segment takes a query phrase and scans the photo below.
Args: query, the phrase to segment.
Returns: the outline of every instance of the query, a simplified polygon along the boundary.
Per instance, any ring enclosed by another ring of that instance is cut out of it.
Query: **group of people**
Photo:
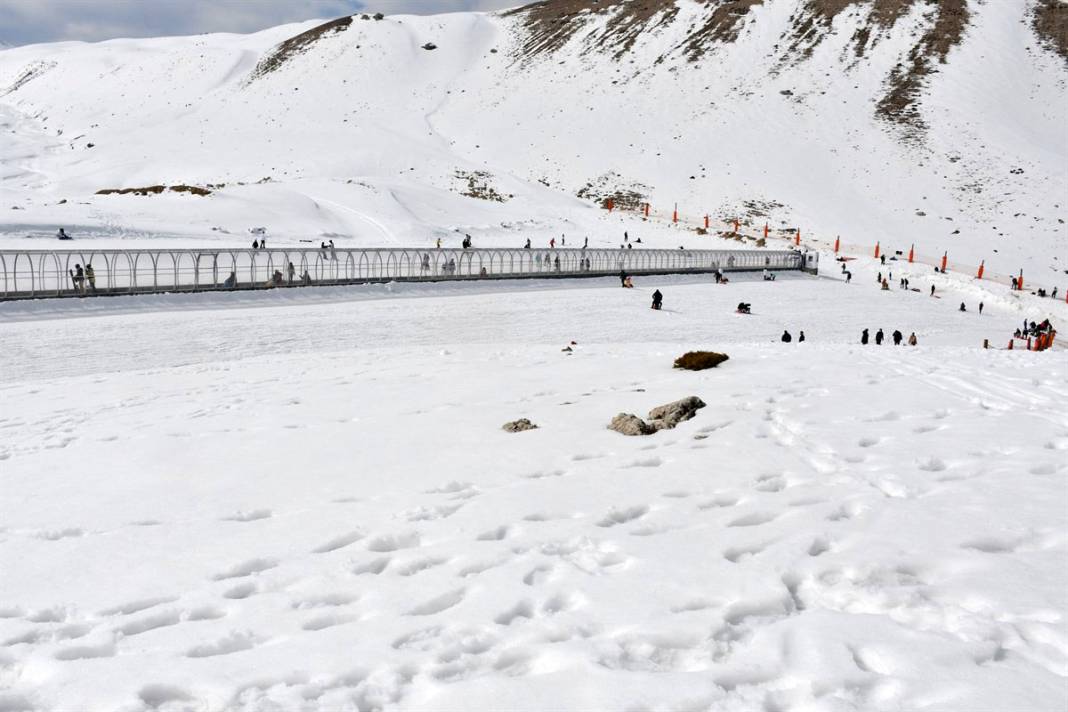
[[[902,332],[898,330],[893,330],[891,337],[895,346],[900,345],[904,339]],[[880,327],[875,334],[874,341],[876,345],[882,345],[885,337],[882,329]],[[865,345],[869,344],[869,329],[865,328],[862,332],[861,339],[861,344]],[[918,342],[915,332],[911,332],[906,342],[910,346],[916,346]]]
[[[1053,332],[1054,330],[1050,320],[1047,318],[1037,324],[1035,321],[1028,322],[1025,318],[1022,329],[1018,327],[1013,335],[1018,338],[1035,337],[1045,335]]]
[[[327,242],[322,242],[320,247],[321,255],[324,260],[329,259],[333,261],[337,261],[336,249],[332,239]]]
[[[253,250],[267,249],[267,242],[265,237],[261,239],[254,239],[252,246]]]
[[[95,272],[90,262],[83,268],[80,264],[76,264],[74,269],[69,271],[75,291],[81,294],[86,294],[86,284],[90,292],[96,293]]]
[[[780,339],[781,343],[790,343],[793,341],[793,337],[788,330],[784,330],[784,331]],[[799,332],[798,340],[797,338],[798,343],[804,342],[806,338],[803,330]]]

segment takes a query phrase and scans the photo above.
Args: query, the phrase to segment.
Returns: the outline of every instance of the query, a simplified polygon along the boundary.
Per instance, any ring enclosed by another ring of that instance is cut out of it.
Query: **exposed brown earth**
[[[927,76],[937,71],[936,64],[944,64],[950,50],[959,43],[969,22],[968,0],[942,0],[934,5],[935,19],[910,51],[907,59],[893,70],[888,81],[888,92],[877,105],[877,114],[889,120],[917,131],[922,131],[925,127],[919,112],[919,98]]]
[[[292,57],[307,51],[311,46],[324,37],[346,30],[352,24],[352,16],[345,16],[315,27],[286,40],[259,61],[249,77],[250,81],[256,79],[276,70],[282,66]]]
[[[1033,24],[1034,28],[1041,41],[1068,61],[1068,4],[1057,0],[1040,0],[1034,11]]]
[[[155,185],[143,187],[118,189],[103,189],[96,191],[96,195],[109,195],[113,194],[124,195],[132,194],[142,196],[153,194],[157,195],[167,191],[183,193],[188,193],[199,196],[205,196],[210,195],[212,191],[202,187],[180,184],[171,186],[159,185]]]

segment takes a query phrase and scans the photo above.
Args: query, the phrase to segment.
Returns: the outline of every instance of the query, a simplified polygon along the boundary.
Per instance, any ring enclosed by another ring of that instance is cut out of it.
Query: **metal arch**
[[[314,271],[320,283],[339,284],[386,280],[414,281],[418,280],[618,275],[619,270],[643,274],[772,269],[812,271],[816,258],[798,251],[738,250],[608,249],[489,248],[437,249],[428,247],[348,249],[327,252],[319,248],[294,247],[276,250],[223,249],[219,250],[0,250],[0,300],[38,296],[72,296],[90,292],[87,275],[82,290],[76,289],[69,276],[74,263],[95,266],[96,293],[141,293],[167,291],[201,291],[221,288],[221,277],[231,271],[242,288],[260,288],[273,281],[273,269],[281,269],[288,284],[288,265],[300,266],[300,275]],[[148,283],[147,269],[152,271],[152,283]],[[247,273],[249,283],[237,278]]]

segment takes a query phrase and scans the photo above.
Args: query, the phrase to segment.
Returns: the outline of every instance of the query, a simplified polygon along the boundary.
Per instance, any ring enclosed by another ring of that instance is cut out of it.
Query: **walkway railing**
[[[87,250],[0,250],[0,300],[28,298],[171,292],[189,292],[395,281],[424,281],[603,276],[625,273],[636,275],[758,270],[788,270],[815,269],[815,254],[784,250],[544,249],[436,249],[432,248],[320,249],[308,248],[157,250],[153,249]]]

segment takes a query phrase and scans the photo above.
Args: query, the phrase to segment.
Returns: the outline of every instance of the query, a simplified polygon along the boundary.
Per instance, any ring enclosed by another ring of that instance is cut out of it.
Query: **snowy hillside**
[[[482,246],[561,235],[615,245],[623,228],[661,244],[708,244],[690,230],[610,215],[596,206],[607,195],[650,201],[655,209],[732,219],[866,244],[916,249],[1009,273],[1024,268],[1033,279],[1052,284],[1064,277],[1068,211],[1068,111],[1063,12],[1050,0],[987,2],[770,0],[606,2],[555,0],[515,13],[348,18],[280,27],[256,34],[38,45],[0,52],[0,244],[13,247],[50,234],[61,224],[79,236],[107,241],[143,237],[244,243],[250,227],[263,226],[281,242],[333,238],[341,244],[423,244],[469,231]],[[158,186],[195,186],[212,192],[202,197],[183,193],[96,195],[103,190]]]

